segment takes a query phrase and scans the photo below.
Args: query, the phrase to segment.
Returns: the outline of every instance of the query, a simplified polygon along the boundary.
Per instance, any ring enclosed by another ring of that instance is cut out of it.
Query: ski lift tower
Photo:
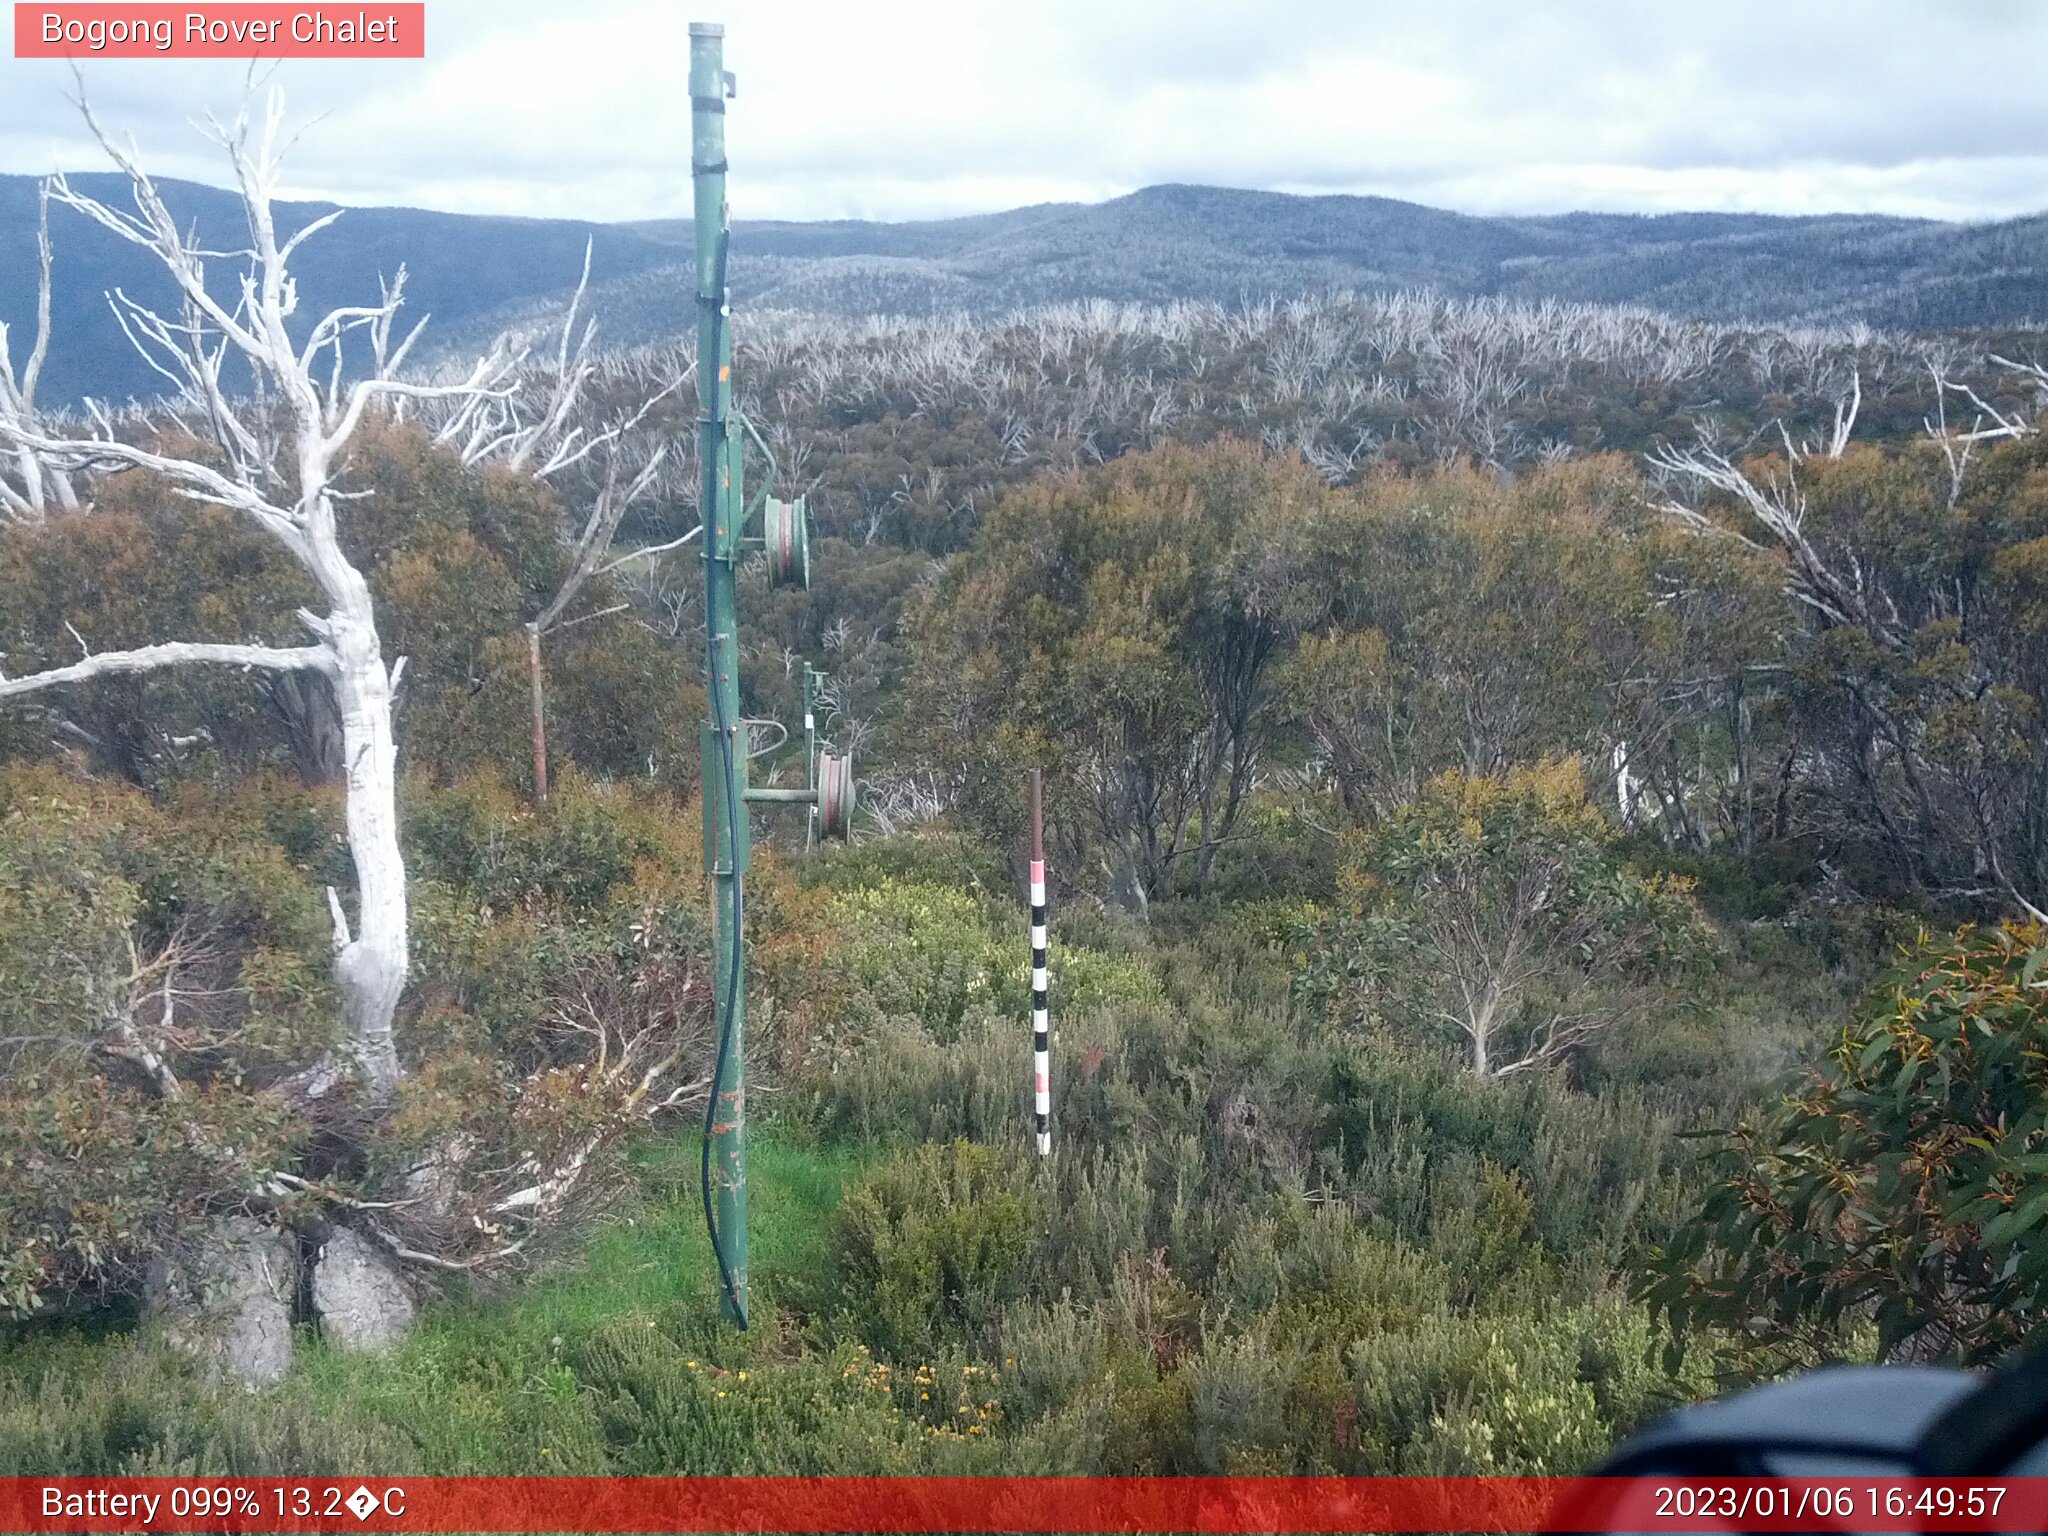
[[[804,667],[805,787],[748,787],[749,721],[741,715],[736,576],[748,552],[765,553],[770,585],[809,587],[809,560],[806,498],[779,500],[772,495],[777,466],[766,442],[734,407],[728,273],[730,230],[726,193],[725,112],[736,82],[723,68],[723,26],[694,22],[689,28],[697,327],[698,437],[705,594],[708,718],[701,735],[705,862],[712,895],[714,941],[713,1003],[716,1053],[704,1128],[701,1170],[705,1216],[728,1320],[744,1330],[748,1311],[745,1051],[744,884],[750,853],[749,804],[803,804],[810,809],[808,841],[847,837],[853,806],[851,762],[818,736],[814,713],[825,676]],[[750,505],[745,494],[746,447],[751,441],[765,464],[760,493]],[[745,532],[758,514],[760,533]]]

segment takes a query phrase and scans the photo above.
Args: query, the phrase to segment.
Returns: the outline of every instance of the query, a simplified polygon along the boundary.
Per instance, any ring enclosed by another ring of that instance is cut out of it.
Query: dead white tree
[[[588,424],[584,402],[601,365],[595,354],[596,320],[583,318],[594,245],[588,240],[580,278],[563,315],[552,364],[529,365],[530,348],[501,335],[494,349],[506,358],[504,372],[520,381],[520,389],[444,398],[423,407],[422,415],[438,444],[458,452],[467,468],[494,462],[545,481],[585,464],[636,429],[655,405],[678,387],[688,372],[675,373],[658,389],[650,391],[637,408],[596,431]]]
[[[43,426],[36,404],[37,388],[50,343],[53,257],[49,228],[50,185],[40,188],[38,227],[38,280],[35,330],[28,354],[17,369],[11,353],[9,327],[0,323],[0,424],[11,423],[25,430]],[[18,445],[10,457],[0,459],[0,520],[32,523],[42,521],[52,504],[73,511],[78,503],[71,477],[63,469],[45,465],[36,453]]]
[[[0,442],[57,471],[139,469],[160,477],[184,498],[235,510],[278,542],[315,581],[326,611],[299,610],[311,642],[295,647],[179,641],[89,655],[75,663],[0,681],[0,699],[112,674],[200,663],[321,676],[332,688],[340,717],[345,763],[347,837],[357,880],[354,927],[330,887],[336,981],[342,998],[348,1043],[372,1103],[389,1102],[401,1076],[392,1023],[409,967],[407,880],[398,838],[393,693],[404,659],[387,666],[367,580],[343,549],[336,518],[345,494],[336,484],[350,442],[369,412],[401,399],[493,400],[510,392],[503,356],[487,356],[460,382],[431,386],[397,377],[420,330],[417,325],[392,344],[404,289],[403,268],[375,304],[336,308],[292,336],[300,296],[289,265],[303,244],[340,217],[339,209],[281,236],[272,211],[285,144],[283,96],[272,89],[258,124],[248,102],[230,125],[211,122],[211,136],[227,154],[246,209],[250,244],[235,251],[209,251],[177,223],[133,146],[117,146],[81,97],[78,105],[97,141],[129,181],[135,211],[123,212],[53,177],[50,195],[154,258],[175,284],[182,310],[173,318],[116,292],[109,299],[137,350],[175,387],[179,407],[202,422],[225,458],[224,468],[118,438],[103,418],[92,436],[71,436],[0,413]],[[230,397],[222,378],[230,358],[251,370],[256,403]],[[237,260],[245,265],[231,297],[208,286],[208,262]],[[342,355],[350,338],[368,342],[372,366],[351,382]]]
[[[936,774],[916,771],[892,772],[861,781],[858,805],[882,836],[893,836],[912,826],[929,823],[944,815],[950,807],[950,797]]]
[[[2037,429],[2036,422],[2018,411],[2002,411],[1988,402],[1969,384],[1950,378],[1945,363],[1930,356],[1924,359],[1936,388],[1937,418],[1923,421],[1930,435],[1935,437],[1949,459],[1953,479],[1959,484],[1970,453],[1977,443],[2030,436]],[[2037,407],[2048,394],[2048,370],[2034,363],[2017,362],[1992,353],[1989,363],[2032,381],[2037,394]],[[1952,392],[1966,400],[1976,413],[1968,431],[1952,431],[1947,418],[1946,397]],[[1959,444],[1963,450],[1960,459],[1955,450]]]
[[[670,455],[667,441],[644,442],[643,425],[661,402],[678,391],[694,372],[694,361],[649,382],[636,404],[606,420],[590,402],[590,385],[600,376],[596,320],[583,317],[594,246],[587,241],[581,274],[562,318],[552,361],[529,368],[527,349],[518,350],[508,366],[523,388],[508,393],[462,397],[426,407],[422,415],[437,444],[459,453],[466,468],[492,462],[562,488],[573,480],[581,488],[563,493],[586,504],[582,525],[569,541],[574,562],[553,597],[534,618],[521,624],[527,641],[535,802],[544,805],[549,795],[542,640],[551,632],[626,610],[623,603],[572,619],[564,618],[589,582],[635,561],[673,551],[700,530],[606,559],[626,514],[657,490]],[[510,354],[513,343],[501,337],[498,348]],[[540,408],[527,409],[529,392]]]
[[[1733,539],[1752,549],[1775,551],[1785,559],[1784,593],[1810,610],[1822,626],[1856,628],[1893,655],[1910,656],[1916,631],[1886,582],[1879,558],[1842,537],[1825,549],[1809,532],[1808,499],[1800,481],[1800,454],[1785,437],[1790,456],[1784,468],[1752,471],[1709,446],[1680,449],[1667,445],[1647,456],[1647,463],[1669,484],[1687,483],[1730,499],[1748,519],[1734,526],[1697,505],[1667,495],[1660,509],[1702,535]],[[1939,365],[1931,365],[1937,389],[1937,419],[1927,425],[1949,460],[1951,507],[1959,497],[1971,447],[1979,441],[2027,435],[2033,428],[2017,415],[2001,415],[1966,386],[1947,381]],[[2047,916],[2007,871],[1994,825],[2005,791],[1991,783],[1956,787],[1951,795],[1939,795],[1911,775],[1923,823],[1959,805],[1966,810],[1980,858],[2004,895],[2037,921]],[[1856,697],[1881,725],[1881,737],[1893,745],[1902,766],[1912,769],[1912,731],[1867,690]],[[1969,432],[1952,431],[1942,402],[1950,390],[1965,397],[1982,413]],[[1975,665],[1949,684],[1958,701],[1975,702],[1996,680]],[[1837,429],[1829,457],[1840,457],[1861,391],[1837,409]],[[1933,598],[1934,611],[1954,615],[1962,603],[1959,586],[1952,603],[1944,592]],[[1996,425],[1983,427],[1982,415],[1989,415]]]
[[[541,481],[591,461],[599,467],[587,495],[587,511],[581,528],[572,542],[573,564],[548,605],[524,627],[528,638],[535,801],[544,805],[548,797],[544,672],[541,641],[550,632],[622,612],[631,605],[623,602],[571,620],[564,617],[591,579],[613,572],[633,561],[673,551],[702,530],[694,528],[677,539],[649,545],[606,560],[627,513],[656,489],[668,455],[669,443],[657,440],[650,448],[636,442],[635,434],[660,402],[678,390],[694,368],[673,375],[609,425],[594,431],[570,423],[596,368],[592,361],[595,321],[587,322],[576,338],[576,322],[589,280],[591,249],[587,243],[582,276],[564,318],[548,405],[533,427],[515,427],[501,438],[503,460],[510,468],[527,468]],[[494,449],[487,446],[477,459],[490,458]]]
[[[1861,369],[1853,369],[1847,390],[1837,393],[1833,400],[1833,426],[1824,448],[1817,440],[1794,440],[1782,419],[1776,423],[1789,462],[1795,465],[1820,453],[1830,460],[1840,460],[1849,445],[1862,402]]]
[[[1784,469],[1755,477],[1721,451],[1703,446],[1687,449],[1666,445],[1646,456],[1652,469],[1676,482],[1689,482],[1732,498],[1764,534],[1762,539],[1718,521],[1698,507],[1672,497],[1664,499],[1661,510],[1699,532],[1733,539],[1751,548],[1780,550],[1787,559],[1786,592],[1832,624],[1864,626],[1890,647],[1904,646],[1906,625],[1890,595],[1848,550],[1830,557],[1807,535],[1807,500],[1794,458]]]
[[[548,795],[548,768],[545,722],[545,681],[541,642],[548,633],[624,611],[631,605],[622,602],[573,619],[563,618],[590,580],[636,560],[672,550],[702,531],[695,528],[678,539],[628,552],[609,561],[605,559],[625,515],[655,484],[666,457],[666,444],[657,444],[637,472],[627,479],[618,452],[607,451],[603,478],[592,497],[584,524],[573,546],[574,559],[571,569],[546,607],[523,626],[528,639],[535,802],[544,805]],[[642,416],[654,403],[650,400],[639,412]]]

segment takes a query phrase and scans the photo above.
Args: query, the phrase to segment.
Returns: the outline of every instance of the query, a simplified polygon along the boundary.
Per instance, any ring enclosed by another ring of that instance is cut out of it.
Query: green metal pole
[[[749,844],[744,788],[745,741],[741,733],[736,610],[736,571],[740,550],[740,507],[733,494],[731,354],[725,271],[728,233],[724,120],[727,80],[722,63],[723,27],[693,22],[689,84],[693,130],[692,155],[697,292],[698,421],[705,576],[709,718],[701,738],[706,864],[712,888],[714,936],[714,1023],[720,1045],[708,1125],[707,1200],[727,1319],[744,1328],[747,1314],[747,1201],[745,1137],[744,968],[740,902]]]

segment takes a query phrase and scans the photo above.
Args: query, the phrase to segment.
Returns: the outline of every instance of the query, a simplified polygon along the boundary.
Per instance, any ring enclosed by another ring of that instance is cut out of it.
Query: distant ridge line
[[[991,317],[1073,298],[1158,303],[1186,297],[1233,304],[1264,296],[1425,288],[1456,295],[1637,305],[1676,315],[1735,322],[1836,324],[1857,321],[1893,330],[2012,328],[2048,312],[2048,214],[1971,225],[1864,213],[1785,216],[1743,213],[1473,215],[1375,196],[1305,195],[1167,183],[1096,204],[1054,203],[933,221],[741,221],[735,228],[733,276],[737,304],[833,316],[966,314]],[[591,305],[607,344],[626,348],[676,335],[685,317],[687,221],[650,220],[616,224],[357,206],[306,248],[298,269],[307,312],[374,294],[377,276],[407,265],[413,309],[434,314],[430,337],[446,349],[554,312],[575,282],[586,240],[595,244]],[[162,281],[132,249],[61,208],[53,225],[59,271],[45,401],[151,394],[158,380],[128,349],[104,304],[111,287],[157,297]],[[35,177],[0,176],[0,321],[19,327],[33,315]],[[232,194],[193,182],[164,182],[174,212],[206,229],[234,230],[241,222]],[[99,193],[126,198],[120,178],[99,172],[73,179]],[[337,205],[308,202],[282,208],[288,227]]]

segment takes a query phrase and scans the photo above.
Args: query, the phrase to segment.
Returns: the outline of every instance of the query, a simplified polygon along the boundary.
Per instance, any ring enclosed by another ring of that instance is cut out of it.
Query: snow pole
[[[1033,768],[1029,773],[1031,834],[1030,841],[1029,880],[1033,1048],[1034,1116],[1037,1150],[1041,1156],[1049,1155],[1051,1147],[1050,1049],[1047,951],[1048,943],[1043,827],[1041,770]]]

